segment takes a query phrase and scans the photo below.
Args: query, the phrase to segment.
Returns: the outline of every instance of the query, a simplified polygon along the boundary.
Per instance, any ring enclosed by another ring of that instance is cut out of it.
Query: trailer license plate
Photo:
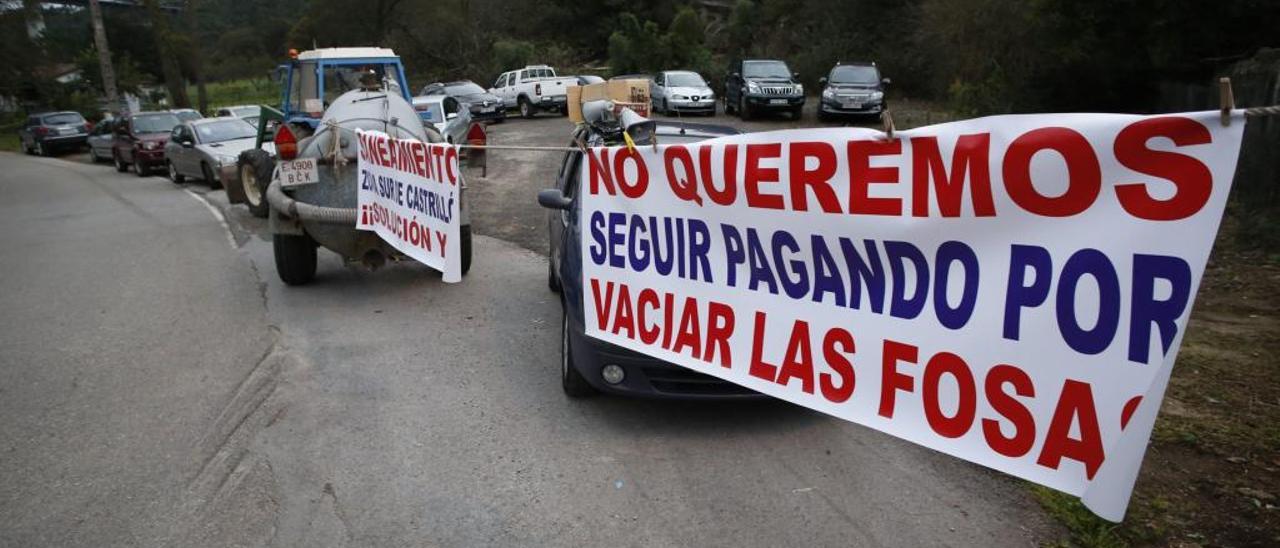
[[[280,164],[280,179],[282,187],[286,188],[291,187],[315,183],[319,183],[319,179],[315,158],[308,158],[289,161],[284,162]]]
[[[771,101],[770,99],[770,104],[787,104],[789,100],[785,99],[772,99]]]

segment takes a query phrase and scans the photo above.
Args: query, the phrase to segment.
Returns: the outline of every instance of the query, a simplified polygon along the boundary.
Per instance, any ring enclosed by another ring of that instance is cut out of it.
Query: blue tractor
[[[241,154],[233,172],[220,173],[230,203],[245,203],[253,215],[263,218],[268,217],[269,207],[265,193],[276,164],[276,144],[283,138],[295,144],[315,132],[325,111],[334,100],[348,91],[357,90],[371,78],[377,80],[382,89],[401,96],[405,101],[412,101],[401,60],[391,49],[374,47],[342,47],[317,49],[300,52],[291,49],[289,62],[278,66],[275,76],[283,84],[279,109],[262,105],[257,146]]]

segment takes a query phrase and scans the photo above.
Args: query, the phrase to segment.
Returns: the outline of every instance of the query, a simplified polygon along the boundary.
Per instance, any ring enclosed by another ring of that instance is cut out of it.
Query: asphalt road
[[[264,223],[198,182],[177,186],[160,177],[139,178],[81,161],[27,157],[0,153],[0,530],[2,546],[601,546],[1028,546],[1057,535],[1020,481],[784,402],[707,404],[601,398],[579,401],[562,396],[557,375],[559,304],[545,286],[545,225],[533,192],[548,185],[559,159],[534,153],[492,154],[488,179],[473,179],[471,199],[477,236],[474,267],[462,284],[447,286],[427,268],[402,263],[371,273],[323,251],[317,282],[304,288],[285,287],[276,276]],[[491,142],[560,144],[570,129],[562,117],[494,125]]]

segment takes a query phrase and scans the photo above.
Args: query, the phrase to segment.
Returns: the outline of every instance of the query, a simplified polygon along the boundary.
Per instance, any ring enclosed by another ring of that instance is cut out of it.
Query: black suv
[[[885,87],[890,84],[890,80],[882,77],[875,63],[839,63],[819,82],[823,87],[818,114],[820,120],[829,121],[838,116],[873,116],[878,119],[887,106],[884,96]]]
[[[786,111],[791,113],[794,119],[800,119],[805,99],[803,86],[799,82],[799,75],[790,71],[786,63],[780,60],[749,59],[736,62],[729,69],[723,96],[725,113],[737,113],[742,119],[747,120],[757,113],[765,111]]]

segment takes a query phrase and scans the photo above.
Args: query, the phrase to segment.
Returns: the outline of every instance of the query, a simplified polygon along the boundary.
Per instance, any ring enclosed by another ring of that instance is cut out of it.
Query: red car
[[[165,111],[141,112],[127,116],[118,123],[112,149],[113,160],[118,171],[125,172],[132,166],[135,173],[140,177],[149,175],[152,170],[165,166],[164,149],[171,131],[181,122],[175,114]]]

